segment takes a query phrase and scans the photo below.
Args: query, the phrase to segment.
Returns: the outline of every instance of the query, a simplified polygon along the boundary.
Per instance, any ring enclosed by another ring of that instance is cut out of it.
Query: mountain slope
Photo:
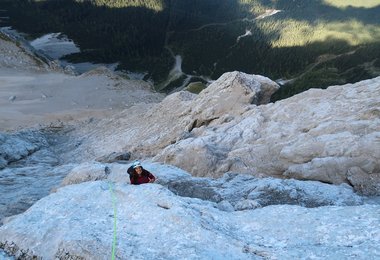
[[[350,6],[344,1],[337,0],[331,1],[289,1],[285,0],[273,1],[238,1],[232,0],[218,1],[214,0],[200,1],[81,1],[67,0],[63,1],[3,1],[1,7],[11,19],[2,22],[34,36],[54,32],[62,32],[81,46],[81,52],[63,58],[76,62],[91,60],[95,62],[120,62],[119,70],[148,72],[146,78],[154,81],[157,89],[168,92],[194,81],[202,81],[206,83],[208,79],[218,79],[224,72],[237,70],[252,74],[264,75],[274,79],[286,79],[289,86],[274,97],[275,100],[285,98],[313,87],[324,88],[333,84],[351,83],[379,76],[380,44],[380,25],[377,16],[380,6],[380,1],[355,3]],[[175,77],[169,77],[177,55],[182,57],[181,72]]]

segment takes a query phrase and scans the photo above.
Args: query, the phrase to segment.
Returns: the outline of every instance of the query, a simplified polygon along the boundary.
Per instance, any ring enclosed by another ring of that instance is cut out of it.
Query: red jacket
[[[132,167],[133,166],[129,167],[127,171],[129,175],[131,184],[139,185],[140,184],[148,183],[151,181],[155,181],[155,176],[148,171],[143,168],[142,167],[142,171],[141,175],[138,175],[134,168]]]

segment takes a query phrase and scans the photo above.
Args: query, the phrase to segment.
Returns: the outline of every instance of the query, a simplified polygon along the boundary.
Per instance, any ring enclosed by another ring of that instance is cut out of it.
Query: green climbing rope
[[[112,252],[112,260],[115,260],[116,242],[117,221],[117,217],[116,202],[116,198],[114,193],[112,189],[111,183],[109,181],[109,189],[112,197],[113,203],[114,217],[113,234]]]

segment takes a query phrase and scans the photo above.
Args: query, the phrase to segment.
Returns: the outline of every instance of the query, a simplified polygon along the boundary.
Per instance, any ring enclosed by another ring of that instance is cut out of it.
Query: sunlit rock
[[[330,87],[324,90],[312,89],[287,99],[263,105],[253,105],[253,101],[260,100],[260,96],[266,96],[266,101],[278,85],[266,78],[234,72],[225,74],[198,95],[181,91],[168,96],[161,102],[155,105],[142,104],[130,108],[112,118],[84,126],[76,130],[78,137],[90,133],[82,145],[67,155],[71,158],[89,159],[113,152],[131,151],[131,159],[151,157],[155,160],[177,166],[196,176],[221,176],[228,171],[259,176],[277,176],[307,180],[316,180],[336,184],[346,183],[353,184],[348,178],[348,171],[353,167],[358,167],[367,175],[380,172],[380,119],[378,111],[380,84],[380,78],[371,79],[354,84]],[[362,189],[362,193],[379,194],[378,184],[373,184],[370,192]],[[256,89],[265,89],[270,86],[265,95]],[[376,178],[372,179],[378,183]]]

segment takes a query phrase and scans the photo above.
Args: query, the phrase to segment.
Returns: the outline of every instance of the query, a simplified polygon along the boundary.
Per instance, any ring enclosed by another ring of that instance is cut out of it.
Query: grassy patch
[[[366,8],[370,8],[375,7],[380,5],[380,1],[376,0],[323,0],[323,1],[325,4],[341,8],[354,7],[358,8],[359,7]]]
[[[12,39],[8,39],[10,38],[1,32],[0,33],[0,39],[2,39],[2,40],[10,42],[11,40]]]
[[[195,94],[199,94],[202,90],[206,88],[206,85],[204,83],[200,82],[193,82],[191,83],[184,89],[190,92]]]
[[[306,73],[291,84],[283,86],[271,97],[272,101],[275,101],[289,97],[307,90],[311,88],[325,88],[329,86],[334,85],[342,84],[346,83],[340,76],[337,69],[325,67],[323,68]]]

